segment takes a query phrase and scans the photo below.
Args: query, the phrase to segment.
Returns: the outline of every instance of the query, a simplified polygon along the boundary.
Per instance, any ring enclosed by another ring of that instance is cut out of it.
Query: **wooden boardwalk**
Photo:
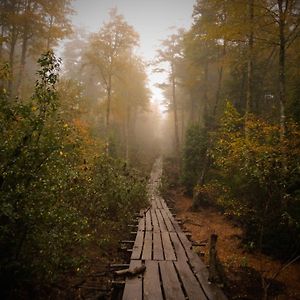
[[[151,175],[148,191],[151,204],[148,210],[144,212],[139,221],[137,233],[130,261],[130,269],[134,269],[144,264],[146,268],[145,272],[141,275],[126,278],[126,281],[123,296],[123,300],[178,300],[227,299],[219,288],[208,282],[208,272],[206,267],[197,254],[193,252],[191,244],[177,222],[172,215],[165,202],[159,195],[158,190],[160,183],[162,168],[162,162],[159,158],[154,165]]]

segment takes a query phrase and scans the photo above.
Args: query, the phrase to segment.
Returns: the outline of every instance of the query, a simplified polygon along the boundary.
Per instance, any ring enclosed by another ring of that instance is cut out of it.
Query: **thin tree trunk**
[[[207,105],[208,103],[208,74],[209,70],[208,66],[208,62],[205,62],[204,71],[204,77],[203,94],[203,99],[204,105]]]
[[[181,109],[181,144],[185,143],[184,142],[185,125],[185,121],[184,110],[183,103]]]
[[[9,59],[10,71],[10,79],[8,84],[8,88],[9,94],[12,99],[13,95],[13,90],[14,72],[14,66],[15,50],[17,39],[17,35],[15,26],[14,25],[12,32],[12,37],[10,45]]]
[[[21,87],[23,79],[26,63],[26,59],[28,44],[28,33],[27,29],[25,29],[22,43],[22,47],[21,58],[19,75],[18,76],[18,80],[16,85],[17,95],[20,96],[21,92]]]
[[[172,74],[171,73],[172,87],[172,98],[173,102],[174,118],[174,124],[175,142],[176,154],[178,162],[180,161],[180,146],[179,139],[178,120],[177,104],[176,93],[176,85],[174,69],[174,65],[172,62],[171,66],[171,70]]]
[[[248,13],[249,31],[248,42],[247,73],[247,83],[246,104],[246,118],[247,120],[247,115],[252,112],[253,108],[253,59],[254,37],[254,32],[253,28],[254,16],[254,0],[248,0],[247,7],[248,5]]]
[[[129,140],[130,124],[130,107],[128,104],[127,109],[126,123],[125,128],[125,136],[126,144],[125,155],[125,159],[127,163],[128,166],[129,164]]]
[[[28,33],[29,35],[29,25],[27,20],[26,19],[24,26],[23,36],[22,41],[22,47],[21,54],[20,69],[17,83],[16,85],[17,95],[20,96],[21,92],[21,87],[23,79],[25,69],[27,52],[28,46],[28,42],[29,38]],[[27,3],[25,10],[25,14],[28,14],[30,11],[31,4],[31,0],[29,0]]]
[[[3,43],[5,28],[4,30],[4,25],[2,25],[1,28],[0,44],[0,60],[2,60],[3,50]]]
[[[195,113],[196,107],[194,98],[192,93],[190,91],[190,98],[191,102],[189,103],[191,103],[190,108],[191,106],[190,110],[190,114],[189,112],[190,117],[189,124],[194,124],[195,118]]]
[[[111,101],[112,82],[112,77],[110,74],[108,78],[107,91],[107,102],[106,119],[105,137],[106,139],[106,154],[109,154],[109,139],[110,119]]]
[[[221,92],[222,86],[223,77],[224,61],[223,61],[226,54],[226,42],[224,39],[224,41],[221,58],[222,60],[221,65],[218,71],[218,84],[217,88],[216,97],[215,103],[213,111],[213,117],[215,118],[217,112],[218,104],[219,106]]]
[[[288,1],[286,0],[286,6],[284,10],[283,5],[283,0],[278,0],[279,14],[279,44],[280,42],[279,49],[279,93],[280,115],[281,137],[283,139],[285,135],[286,130],[285,125],[285,121],[286,117],[285,113],[286,95],[286,87],[285,64],[285,60],[286,44],[285,31],[286,13],[288,6]]]
[[[4,37],[5,31],[5,26],[6,28],[4,18],[5,15],[3,11],[2,11],[0,16],[2,20],[1,29],[0,46],[0,60],[2,60],[3,50]],[[7,0],[2,0],[2,7],[5,8],[7,4]]]

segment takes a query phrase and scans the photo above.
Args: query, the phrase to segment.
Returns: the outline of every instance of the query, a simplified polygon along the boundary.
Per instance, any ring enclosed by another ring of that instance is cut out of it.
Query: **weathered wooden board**
[[[161,196],[160,198],[159,198],[163,209],[168,209],[168,207],[165,201]]]
[[[170,237],[168,232],[163,232],[161,233],[162,239],[163,248],[164,252],[165,260],[176,260],[176,256],[171,242]]]
[[[144,291],[144,300],[163,300],[163,296],[160,282],[159,267],[158,262],[156,261],[145,261],[146,269],[144,276],[144,283],[143,287]]]
[[[153,209],[151,209],[151,213],[152,223],[154,233],[156,231],[160,231],[158,220],[156,215],[156,211]]]
[[[161,209],[163,210],[160,210],[165,223],[168,231],[170,232],[175,231],[174,227],[171,221],[166,212],[166,209]]]
[[[162,245],[161,234],[160,232],[156,231],[157,232],[153,232],[153,260],[164,260],[164,253]]]
[[[166,212],[169,217],[169,218],[171,221],[174,227],[175,231],[181,232],[182,231],[178,223],[174,218],[171,212],[169,211],[171,210],[166,210]]]
[[[161,232],[166,231],[167,231],[167,229],[162,216],[161,213],[160,209],[156,209],[156,213],[159,225],[159,227]]]
[[[227,300],[227,298],[223,292],[214,284],[212,284],[208,282],[208,271],[206,267],[200,258],[197,254],[191,251],[192,254],[190,255],[189,260],[191,266],[206,295],[209,300]]]
[[[157,207],[156,201],[154,200],[152,200],[151,203],[151,207],[154,209],[158,208]]]
[[[160,261],[159,263],[162,281],[162,282],[164,293],[166,300],[185,300],[185,297],[183,292],[181,286],[179,279],[178,279],[176,271],[172,261]]]
[[[146,225],[145,229],[148,231],[151,231],[152,229],[151,217],[151,213],[149,209],[146,213],[145,220],[146,218]]]
[[[147,231],[145,232],[144,245],[143,249],[142,258],[144,260],[151,260],[152,258],[152,233],[151,231]]]
[[[138,230],[141,231],[145,230],[145,218],[143,217],[141,218],[140,219],[138,225]]]
[[[184,289],[187,295],[189,300],[205,300],[207,299],[200,285],[192,271],[186,261],[181,260],[179,261],[174,262],[175,265],[182,283],[183,283]]]
[[[178,237],[176,232],[170,232],[170,237],[174,247],[177,260],[181,260],[186,261],[188,260],[185,250]]]
[[[158,209],[162,209],[163,207],[158,196],[155,197],[156,204]]]
[[[141,275],[130,278],[127,278],[123,294],[123,300],[143,300],[143,286],[142,277]],[[130,269],[133,269],[141,266],[141,261],[139,260],[132,260],[130,264]]]
[[[132,253],[131,258],[132,260],[136,260],[140,259],[143,247],[144,239],[144,231],[138,231],[136,237],[134,244]]]

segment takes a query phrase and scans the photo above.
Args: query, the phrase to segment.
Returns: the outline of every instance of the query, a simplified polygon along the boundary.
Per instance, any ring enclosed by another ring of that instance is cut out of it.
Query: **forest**
[[[170,195],[170,190],[180,190],[183,195],[192,199],[192,211],[197,213],[211,206],[242,229],[242,245],[250,252],[261,253],[287,264],[297,264],[299,271],[300,242],[300,2],[296,0],[195,0],[190,15],[191,27],[174,29],[160,43],[154,56],[150,62],[139,53],[140,35],[117,8],[111,8],[105,21],[95,33],[73,25],[72,16],[76,13],[73,0],[1,0],[0,5],[0,275],[2,299],[88,299],[76,297],[76,282],[91,272],[96,263],[107,263],[117,260],[119,241],[129,239],[131,221],[140,210],[148,207],[147,184],[152,166],[157,157],[164,156],[163,179],[161,189],[163,194]],[[159,103],[153,100],[153,92],[149,83],[149,72],[161,75],[166,79],[156,84],[162,95]],[[300,286],[297,294],[284,299],[300,299]]]

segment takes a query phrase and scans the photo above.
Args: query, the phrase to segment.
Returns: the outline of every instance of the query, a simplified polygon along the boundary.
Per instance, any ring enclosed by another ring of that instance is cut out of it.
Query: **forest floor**
[[[196,212],[191,212],[192,199],[186,196],[181,192],[172,190],[170,195],[175,201],[176,216],[182,220],[183,228],[192,234],[191,239],[195,242],[207,243],[206,246],[197,247],[196,251],[204,253],[204,261],[208,266],[208,250],[209,238],[212,233],[216,233],[218,237],[217,249],[219,258],[224,269],[225,276],[224,289],[230,300],[239,299],[255,300],[262,299],[263,292],[262,285],[262,277],[267,278],[266,284],[271,283],[268,292],[268,299],[287,300],[300,300],[300,262],[294,263],[283,270],[275,280],[270,280],[283,266],[282,262],[265,255],[248,250],[242,243],[242,231],[240,227],[214,208],[204,208]]]

